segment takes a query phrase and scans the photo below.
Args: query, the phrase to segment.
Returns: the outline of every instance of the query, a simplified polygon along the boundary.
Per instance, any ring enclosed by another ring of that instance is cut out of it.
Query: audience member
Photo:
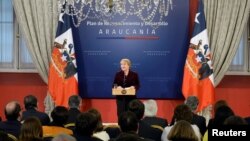
[[[247,125],[248,123],[247,124],[246,120],[239,116],[231,116],[225,119],[227,120],[224,121],[224,125]]]
[[[101,115],[99,111],[95,109],[90,109],[88,112],[93,114],[95,117],[95,118],[97,121],[96,130],[95,128],[93,136],[100,139],[104,141],[108,141],[110,138],[107,132],[103,130],[103,127]]]
[[[93,114],[89,112],[84,112],[86,113],[80,113],[77,118],[76,121],[75,125],[74,136],[76,137],[77,141],[101,141],[101,139],[94,137],[93,136],[94,130],[95,132],[96,126],[98,121],[96,120],[94,115]]]
[[[144,113],[145,109],[144,105],[140,100],[136,99],[134,100],[132,100],[129,104],[129,108],[128,106],[129,111],[133,112],[136,116],[139,122],[138,135],[141,137],[154,140],[157,141],[159,141],[161,138],[162,130],[155,128],[151,127],[151,125],[150,125],[144,121],[142,120]]]
[[[18,138],[18,137],[20,133],[21,123],[20,124],[21,114],[21,107],[19,103],[15,101],[12,101],[8,103],[5,107],[5,116],[7,120],[5,121],[0,122],[0,131],[4,131],[5,132],[13,135]]]
[[[214,114],[215,114],[218,108],[222,106],[228,106],[227,102],[224,100],[218,100],[214,105],[213,112],[214,110]],[[211,118],[208,123],[208,126],[206,127],[210,128],[212,126],[214,119],[215,118]]]
[[[217,109],[221,107],[222,106],[228,106],[228,103],[224,100],[219,100],[215,103],[214,108],[214,113],[216,113]]]
[[[69,135],[65,134],[60,134],[58,135],[51,140],[54,141],[75,141],[77,140],[73,137]]]
[[[174,117],[173,115],[175,122],[175,124],[179,122],[177,121],[184,120],[188,122],[191,123],[193,116],[191,109],[185,104],[180,104],[182,105],[179,105],[175,108],[174,113]],[[170,131],[173,127],[174,125],[170,126],[165,127],[161,137],[161,141],[168,141],[168,138],[167,137]],[[197,126],[192,124],[192,127],[194,131],[196,136],[197,136],[198,140],[199,141],[201,140],[201,134],[198,127]]]
[[[46,113],[40,112],[37,110],[37,99],[36,97],[32,95],[29,95],[24,97],[24,103],[26,111],[23,111],[22,116],[22,121],[25,120],[30,117],[33,116],[37,117],[41,122],[42,125],[48,125],[50,122],[49,116]]]
[[[249,125],[250,125],[250,116],[245,118],[244,118]]]
[[[140,140],[142,139],[138,138],[138,135],[132,134],[125,134],[123,133],[119,135],[114,141],[142,141]],[[112,139],[111,141],[113,141]]]
[[[82,106],[82,100],[80,96],[76,95],[71,95],[73,96],[70,96],[68,101],[69,111],[68,110],[69,115],[67,123],[75,123],[76,119],[78,115],[78,114],[82,113],[80,111],[81,104]]]
[[[41,123],[39,119],[35,117],[28,117],[30,118],[26,118],[26,119],[22,125],[21,128],[19,139],[19,141],[42,141],[43,136],[43,132]]]
[[[54,108],[51,114],[52,120],[53,120],[50,125],[51,126],[43,126],[43,136],[46,137],[53,136],[53,137],[61,133],[63,133],[71,135],[73,134],[71,129],[64,128],[64,124],[66,124],[68,117],[68,112],[67,108],[66,108],[62,106],[58,106]]]
[[[191,125],[188,121],[182,120],[181,120],[177,122],[172,128],[169,133],[167,137],[169,139],[167,140],[176,141],[198,141],[198,139]]]
[[[214,120],[210,123],[208,128],[211,128],[223,125],[225,120],[229,117],[234,115],[234,113],[230,107],[226,106],[220,106],[216,111],[214,118]]]
[[[165,128],[168,124],[167,120],[156,116],[157,115],[157,111],[158,109],[157,104],[155,100],[149,99],[151,100],[148,100],[143,102],[145,107],[145,109],[143,121],[144,121],[149,124],[152,125],[157,125],[163,127],[161,128]]]
[[[216,126],[229,125],[234,125],[232,126],[239,125],[247,125],[247,122],[242,118],[238,116],[231,115],[232,113],[232,111],[231,110],[227,110],[230,112],[226,112],[231,114],[228,114],[232,116],[224,116],[227,117],[224,121],[224,125],[223,123],[219,125]],[[203,137],[203,141],[208,141],[208,132],[207,130]],[[217,111],[218,111],[219,113],[220,109],[219,107]],[[213,128],[212,126],[209,128]],[[227,107],[226,105],[225,107]]]
[[[206,119],[202,116],[197,115],[196,112],[199,102],[198,98],[195,96],[190,96],[186,99],[185,104],[189,106],[189,107],[192,111],[193,113],[193,117],[191,123],[192,124],[194,124],[198,126],[200,130],[200,132],[203,136],[206,131]]]
[[[128,112],[124,112],[119,116],[118,123],[122,131],[121,135],[118,136],[118,138],[122,138],[119,136],[125,136],[127,134],[133,134],[131,135],[137,136],[138,140],[145,141],[150,141],[150,139],[146,139],[141,137],[137,134],[138,128],[138,120],[136,116],[133,112],[127,111]]]

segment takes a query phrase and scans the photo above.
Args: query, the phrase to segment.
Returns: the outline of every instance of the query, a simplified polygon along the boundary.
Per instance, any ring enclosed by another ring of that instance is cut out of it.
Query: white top
[[[169,141],[167,137],[169,133],[173,126],[174,125],[165,127],[161,137],[161,141]],[[198,138],[198,141],[201,141],[201,134],[199,128],[195,125],[191,125],[195,133]]]
[[[110,139],[110,138],[107,132],[105,131],[99,131],[101,132],[97,132],[93,134],[93,136],[100,139],[104,141],[109,141]]]

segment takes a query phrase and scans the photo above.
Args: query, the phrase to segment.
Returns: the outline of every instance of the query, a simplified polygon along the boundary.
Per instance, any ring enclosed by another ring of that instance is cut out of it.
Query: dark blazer
[[[168,124],[168,121],[165,119],[158,117],[144,117],[142,120],[148,124],[151,125],[157,125],[163,127],[161,128],[165,128]]]
[[[13,135],[18,138],[20,133],[21,123],[19,121],[15,120],[6,120],[8,121],[0,122],[0,131],[1,131],[12,134]]]
[[[115,85],[120,86],[124,88],[132,86],[134,86],[136,90],[138,90],[140,86],[139,78],[137,73],[130,70],[129,71],[129,72],[127,76],[126,77],[123,71],[121,71],[117,72],[115,76],[115,78],[113,84],[113,85],[117,84]],[[125,78],[125,82],[124,84],[124,80]]]
[[[140,122],[139,120],[139,124],[138,135],[141,137],[154,140],[157,141],[161,141],[161,136],[163,131],[155,128],[153,128],[148,124],[145,122],[141,120]]]
[[[79,113],[82,113],[76,108],[70,108],[68,112],[69,114],[68,120],[67,123],[75,123],[77,117]]]
[[[50,119],[48,115],[46,113],[40,112],[33,108],[29,109],[28,109],[22,113],[22,120],[24,120],[28,118],[28,117],[32,117],[32,116],[36,117],[41,121],[42,125],[49,125],[50,121]]]
[[[213,127],[214,125],[214,118],[211,118],[208,123],[207,129],[208,128],[209,129]]]
[[[134,138],[137,138],[137,141],[154,141],[154,140],[141,137],[137,134],[131,132],[127,133],[124,132],[120,134],[117,138],[117,139],[128,136],[132,136],[134,140]],[[111,141],[112,141],[112,140],[111,139]]]
[[[193,113],[193,118],[191,124],[193,124],[197,125],[200,130],[200,132],[203,136],[204,135],[207,129],[206,124],[206,120],[203,116],[199,116],[199,115]]]
[[[101,139],[94,137],[86,136],[75,134],[74,133],[74,137],[75,137],[77,141],[103,141]]]
[[[243,119],[245,119],[245,120],[248,124],[249,126],[250,124],[250,117],[247,117]]]

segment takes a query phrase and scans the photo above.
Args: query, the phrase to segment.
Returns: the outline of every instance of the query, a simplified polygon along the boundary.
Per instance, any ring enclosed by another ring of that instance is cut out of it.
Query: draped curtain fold
[[[58,19],[57,0],[13,0],[13,4],[17,20],[20,26],[22,34],[23,34],[29,51],[33,60],[35,66],[41,77],[46,84],[48,83],[48,78],[49,64],[55,35],[56,31],[57,23]]]
[[[250,0],[204,0],[204,7],[206,19],[208,33],[210,46],[211,48],[214,71],[215,86],[217,86],[220,82],[226,73],[238,49],[245,25],[246,25],[249,17],[250,7]]]

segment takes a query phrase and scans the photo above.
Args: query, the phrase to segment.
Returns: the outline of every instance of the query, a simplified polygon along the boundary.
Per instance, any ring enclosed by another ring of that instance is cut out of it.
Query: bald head
[[[5,115],[7,120],[17,120],[20,115],[21,108],[19,103],[16,101],[12,101],[8,103],[7,104],[5,107]]]

